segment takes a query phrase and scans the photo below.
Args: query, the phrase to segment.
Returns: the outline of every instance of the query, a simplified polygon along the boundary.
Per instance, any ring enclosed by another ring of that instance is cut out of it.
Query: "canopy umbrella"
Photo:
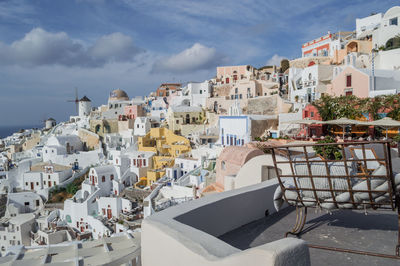
[[[342,127],[343,131],[343,139],[344,141],[345,131],[345,127],[351,125],[366,125],[366,123],[360,121],[349,119],[345,117],[342,117],[342,118],[334,120],[326,121],[323,122],[323,124],[336,125]]]
[[[394,120],[393,119],[389,117],[385,117],[385,118],[377,120],[370,122],[364,123],[367,125],[373,126],[377,126],[382,128],[386,130],[386,140],[388,137],[388,129],[398,127],[400,127],[400,121]]]
[[[296,120],[281,122],[284,124],[302,124],[307,125],[316,124],[320,124],[324,122],[319,120],[305,119],[298,119],[300,120]],[[306,136],[308,139],[308,129],[306,132]]]

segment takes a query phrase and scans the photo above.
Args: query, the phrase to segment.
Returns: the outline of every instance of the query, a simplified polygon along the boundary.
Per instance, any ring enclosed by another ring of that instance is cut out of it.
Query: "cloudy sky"
[[[59,121],[68,119],[75,111],[73,104],[66,101],[74,98],[74,87],[78,88],[80,97],[86,94],[96,106],[106,102],[109,92],[114,88],[124,89],[131,96],[146,95],[162,82],[202,81],[215,75],[215,66],[222,65],[250,64],[257,67],[267,64],[278,64],[282,58],[292,59],[301,56],[301,44],[328,32],[354,30],[356,18],[368,16],[372,12],[384,12],[393,5],[400,5],[400,1],[382,0],[355,0],[351,1],[333,0],[316,1],[296,0],[259,0],[240,1],[212,0],[193,1],[129,0],[0,0],[0,125],[38,125],[43,118],[51,116]]]

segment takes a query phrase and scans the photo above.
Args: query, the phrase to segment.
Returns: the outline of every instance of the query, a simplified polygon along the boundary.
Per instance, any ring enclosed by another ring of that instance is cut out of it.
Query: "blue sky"
[[[0,125],[26,125],[37,124],[45,117],[52,116],[59,121],[68,119],[74,112],[74,105],[65,101],[74,97],[74,87],[78,87],[80,96],[87,95],[96,106],[105,103],[112,88],[122,88],[131,96],[146,95],[163,82],[201,81],[214,76],[218,65],[250,64],[256,67],[279,62],[282,57],[292,59],[301,56],[301,44],[328,32],[355,30],[355,19],[367,16],[372,12],[383,12],[395,5],[400,5],[400,1],[368,0],[345,1],[341,0],[310,1],[302,0],[275,1],[270,0],[228,1],[223,0],[215,1],[209,0],[195,1],[127,0],[115,1],[105,0],[0,0]]]

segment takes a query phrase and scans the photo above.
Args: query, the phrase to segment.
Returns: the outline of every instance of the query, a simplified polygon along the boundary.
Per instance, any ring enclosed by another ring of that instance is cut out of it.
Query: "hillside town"
[[[47,116],[42,128],[24,129],[0,140],[0,265],[40,265],[44,264],[75,265],[192,265],[244,265],[240,262],[249,261],[250,265],[309,265],[308,247],[293,238],[285,238],[281,244],[281,253],[286,247],[299,256],[295,264],[279,253],[280,259],[268,257],[266,264],[261,264],[262,258],[248,249],[238,255],[235,245],[213,249],[211,237],[217,239],[232,237],[225,234],[252,221],[244,217],[256,203],[250,203],[241,210],[240,204],[254,200],[236,198],[225,207],[232,195],[269,194],[256,201],[278,201],[274,188],[279,187],[274,148],[284,145],[300,145],[299,152],[308,150],[307,145],[318,143],[335,143],[375,141],[390,144],[388,159],[396,177],[394,187],[398,186],[400,129],[400,6],[395,6],[383,13],[377,13],[354,21],[355,28],[351,31],[326,32],[324,36],[318,36],[298,47],[301,57],[293,59],[283,59],[280,64],[257,67],[250,65],[218,66],[214,75],[205,81],[161,84],[148,95],[133,95],[129,88],[111,88],[106,102],[99,106],[92,104],[91,95],[75,95],[76,113],[72,111],[68,121],[59,121]],[[226,217],[225,225],[207,224],[204,219],[211,220],[219,214]],[[260,217],[248,215],[254,220],[275,213],[275,208],[264,208]],[[189,227],[208,235],[184,239],[189,233]],[[184,235],[182,242],[172,241],[178,233]],[[182,252],[182,264],[171,263]],[[318,201],[317,207],[324,209],[329,202]],[[225,205],[222,209],[209,209],[219,204]],[[288,148],[290,166],[295,167]],[[228,221],[237,216],[241,223]],[[177,251],[187,245],[189,252]],[[234,208],[238,208],[234,217],[229,214]],[[291,201],[285,193],[285,201],[290,205]],[[178,228],[178,223],[183,223],[187,227]],[[380,119],[389,124],[379,124]],[[258,185],[262,192],[255,192]]]

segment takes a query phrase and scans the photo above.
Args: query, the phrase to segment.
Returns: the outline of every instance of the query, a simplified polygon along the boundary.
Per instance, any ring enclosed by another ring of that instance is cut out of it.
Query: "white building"
[[[43,200],[39,194],[32,192],[19,192],[15,193],[9,193],[7,197],[7,205],[6,216],[12,217],[19,214],[36,212],[40,211],[43,207],[44,205]]]
[[[147,117],[137,117],[134,122],[134,136],[145,136],[150,130],[151,126],[150,119]]]
[[[98,200],[98,209],[101,210],[101,214],[102,216],[108,218],[106,219],[119,218],[119,213],[129,213],[132,209],[132,202],[126,199],[119,197],[100,197]]]
[[[125,161],[128,167],[130,167],[130,171],[134,174],[135,178],[131,181],[138,182],[141,177],[145,177],[147,175],[147,171],[153,167],[153,156],[156,154],[153,152],[141,151],[137,151],[133,149],[129,149],[125,151],[119,156],[116,156],[114,163],[116,165],[120,165]]]
[[[357,18],[356,21],[356,38],[360,39],[369,35],[372,35],[372,31],[380,27],[381,21],[383,16],[382,13],[378,13],[362,18]]]
[[[26,213],[24,214],[19,214],[13,217],[8,218],[4,217],[0,219],[0,244],[1,256],[4,256],[7,250],[10,246],[25,245],[30,246],[31,242],[30,237],[31,231],[33,231],[35,226],[35,218],[34,214],[30,213]]]
[[[386,12],[382,18],[382,21],[379,28],[373,31],[373,47],[376,50],[380,50],[376,53],[374,53],[374,60],[373,64],[376,69],[400,70],[400,47],[396,44],[400,38],[400,6],[396,6],[391,8]]]
[[[149,101],[150,109],[151,116],[160,118],[161,121],[165,119],[167,114],[168,106],[166,99],[162,98],[163,97],[158,97],[158,98],[151,101]]]
[[[388,40],[399,34],[400,34],[400,6],[395,6],[391,8],[383,15],[383,16],[381,20],[380,27],[373,32],[373,47],[377,49],[382,46],[386,45]]]
[[[326,92],[326,86],[331,82],[333,71],[333,66],[329,65],[313,65],[303,69],[297,68],[289,68],[289,96],[291,101],[294,102],[309,103],[320,98],[322,93]]]
[[[68,165],[78,163],[79,167],[84,168],[91,165],[96,165],[100,163],[104,158],[103,150],[100,144],[97,150],[88,151],[83,153],[83,144],[79,137],[71,134],[72,135],[52,136],[50,137],[44,146],[42,150],[43,156],[43,162],[50,161],[57,164]]]
[[[220,131],[219,136],[219,143],[223,146],[242,146],[247,143],[251,141],[256,137],[260,137],[265,131],[269,131],[272,137],[277,137],[278,133],[277,129],[278,125],[278,117],[275,115],[268,116],[264,115],[244,115],[240,116],[219,116],[219,127]]]
[[[65,135],[61,136],[52,136],[47,140],[46,144],[43,149],[43,161],[47,161],[51,160],[53,156],[58,155],[72,154],[78,151],[83,151],[83,144],[79,137],[76,135]]]
[[[103,223],[102,218],[109,219],[118,217],[118,213],[122,211],[126,212],[130,212],[132,207],[128,202],[118,197],[125,187],[133,185],[134,181],[134,176],[127,168],[127,171],[121,171],[121,162],[115,157],[118,166],[108,165],[91,168],[89,172],[89,176],[82,184],[82,189],[77,192],[72,199],[67,199],[64,203],[64,208],[61,212],[61,218],[65,220],[68,225],[82,232],[91,232],[94,239],[112,235],[113,229]]]
[[[209,96],[210,98],[210,95],[212,87],[212,83],[207,80],[203,82],[189,82],[186,87],[186,88],[183,89],[186,95],[187,94],[190,98],[190,105],[192,106],[196,106],[204,108],[206,105],[206,101]]]
[[[52,163],[51,161],[35,164],[31,167],[30,171],[23,173],[23,190],[32,190],[37,191],[46,188],[50,188],[56,186],[60,184],[72,176],[72,170],[71,166],[66,166]]]
[[[201,166],[201,159],[192,158],[186,157],[188,158],[176,158],[175,161],[175,165],[172,167],[166,168],[166,176],[175,180],[195,169],[200,166]]]

